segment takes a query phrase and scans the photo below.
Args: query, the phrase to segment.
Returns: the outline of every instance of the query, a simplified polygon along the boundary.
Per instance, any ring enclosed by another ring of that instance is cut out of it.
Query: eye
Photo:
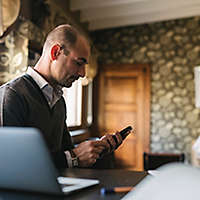
[[[74,60],[76,65],[80,67],[84,64],[82,61]]]

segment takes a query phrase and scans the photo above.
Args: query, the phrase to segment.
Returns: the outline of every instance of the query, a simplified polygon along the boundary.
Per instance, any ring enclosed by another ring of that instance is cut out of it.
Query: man
[[[79,78],[85,76],[85,64],[87,64],[90,54],[90,47],[88,42],[82,35],[78,33],[76,29],[69,25],[65,24],[57,27],[48,34],[43,49],[42,54],[39,60],[33,68],[29,67],[26,74],[11,81],[0,87],[0,126],[36,127],[42,132],[57,168],[61,169],[67,167],[88,167],[94,164],[99,157],[105,153],[110,152],[118,147],[122,143],[122,139],[118,131],[115,135],[114,138],[110,135],[103,136],[99,141],[87,141],[80,143],[75,149],[66,126],[66,108],[64,100],[62,96],[62,87],[71,87],[73,82]]]

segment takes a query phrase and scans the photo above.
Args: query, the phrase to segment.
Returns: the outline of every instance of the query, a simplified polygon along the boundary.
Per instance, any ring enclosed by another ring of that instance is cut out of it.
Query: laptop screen
[[[57,179],[58,173],[54,166],[49,152],[40,131],[34,128],[5,127],[0,127],[0,188],[4,189],[23,190],[27,191],[43,193],[62,194],[60,185],[58,184]]]

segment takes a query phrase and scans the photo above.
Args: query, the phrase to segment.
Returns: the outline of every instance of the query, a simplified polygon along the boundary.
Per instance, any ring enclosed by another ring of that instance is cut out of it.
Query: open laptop
[[[36,128],[5,127],[0,127],[0,189],[18,190],[32,192],[52,194],[61,195],[67,194],[99,183],[99,180],[89,179],[84,179],[65,177],[58,177],[58,173],[51,159],[51,157],[46,144],[41,134]]]

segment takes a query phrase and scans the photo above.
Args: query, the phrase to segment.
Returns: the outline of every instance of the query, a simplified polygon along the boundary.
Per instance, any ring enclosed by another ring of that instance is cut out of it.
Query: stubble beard
[[[70,78],[65,81],[64,81],[58,84],[63,87],[70,88],[72,86],[73,82],[74,82],[80,78],[76,76],[71,76]]]

